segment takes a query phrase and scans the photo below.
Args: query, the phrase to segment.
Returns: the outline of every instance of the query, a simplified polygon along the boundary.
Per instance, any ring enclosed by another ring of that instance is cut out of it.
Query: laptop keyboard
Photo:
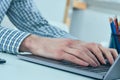
[[[85,67],[79,65],[66,61],[61,61],[61,64],[66,65],[71,67],[78,68],[83,70],[87,70],[87,71],[99,73],[102,72],[107,72],[110,67],[110,64],[109,63],[105,65],[103,65],[96,67],[89,66]]]
[[[106,72],[107,72],[110,67],[110,64],[109,63],[105,65],[103,65],[96,67],[89,66],[85,67],[81,66],[77,64],[72,63],[68,61],[62,60],[59,61],[57,60],[45,58],[32,55],[24,55],[24,56],[33,58],[41,60],[48,61],[51,63],[52,62],[58,64],[64,65],[65,66],[79,69],[88,71],[97,73]]]

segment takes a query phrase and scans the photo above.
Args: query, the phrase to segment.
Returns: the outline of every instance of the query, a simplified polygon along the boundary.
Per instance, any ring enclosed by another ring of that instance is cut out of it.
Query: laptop
[[[61,60],[56,60],[43,57],[37,56],[30,54],[19,54],[17,55],[19,59],[30,62],[45,66],[56,69],[72,73],[85,76],[90,77],[96,79],[109,80],[116,79],[120,79],[120,54],[118,57],[115,61],[113,65],[111,67],[110,64],[102,65],[98,67],[90,67],[92,66],[85,67],[72,63],[67,61]]]

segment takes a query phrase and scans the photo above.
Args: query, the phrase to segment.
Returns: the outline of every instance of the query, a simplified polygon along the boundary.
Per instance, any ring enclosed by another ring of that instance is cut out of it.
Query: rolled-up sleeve
[[[39,11],[35,5],[33,1],[34,0],[13,0],[13,2],[12,2],[10,7],[7,13],[8,16],[11,21],[19,30],[30,33],[35,34],[41,36],[55,38],[66,38],[77,39],[68,33],[60,29],[49,24],[47,20],[42,17]]]
[[[0,51],[3,52],[11,53],[15,54],[19,53],[19,49],[20,45],[25,38],[31,34],[29,33],[24,32],[20,31],[11,29],[3,27],[0,26]]]

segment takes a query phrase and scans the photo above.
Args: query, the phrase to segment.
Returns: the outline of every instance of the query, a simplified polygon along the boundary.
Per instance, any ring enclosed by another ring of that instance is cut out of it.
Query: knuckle
[[[79,55],[77,56],[81,58],[82,58],[86,56],[86,54],[89,54],[87,52],[81,51]]]
[[[90,43],[90,45],[96,47],[98,45],[95,43]]]
[[[73,40],[69,39],[66,39],[65,42],[66,45],[69,45],[73,43]]]
[[[111,53],[108,57],[109,59],[113,59],[113,57]]]
[[[76,56],[81,57],[79,56],[84,56],[86,52],[87,53],[88,53],[87,49],[86,51],[82,49],[83,50],[76,50],[75,52]]]
[[[112,50],[117,53],[117,50],[115,49]]]
[[[102,45],[103,44],[99,44],[97,45],[101,47]]]
[[[90,52],[86,49],[85,49],[81,52],[88,53]]]
[[[112,48],[111,47],[110,51],[117,52],[117,50]]]

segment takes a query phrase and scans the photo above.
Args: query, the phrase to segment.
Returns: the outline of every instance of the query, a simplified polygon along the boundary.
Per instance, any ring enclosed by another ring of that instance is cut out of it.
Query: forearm
[[[36,27],[36,30],[35,30],[30,33],[34,34],[45,37],[54,38],[63,38],[74,39],[78,40],[76,39],[79,39],[73,36],[69,33],[63,30],[62,30],[59,28],[49,24],[49,23],[46,25],[44,25],[40,27],[40,25],[36,25],[33,27]]]
[[[0,25],[0,51],[2,52],[13,53],[14,54],[19,53],[19,49],[20,45],[25,38],[29,35],[31,34],[23,32],[17,30],[13,30],[8,28],[2,27]]]
[[[47,22],[48,21],[44,19],[37,8],[36,8],[34,3],[33,0],[22,0],[20,1],[16,0],[12,2],[11,5],[12,5],[9,9],[7,13],[8,16],[11,21],[19,30],[30,33],[35,34],[41,36],[55,38],[64,38],[77,39],[66,32],[58,28],[51,25]]]

